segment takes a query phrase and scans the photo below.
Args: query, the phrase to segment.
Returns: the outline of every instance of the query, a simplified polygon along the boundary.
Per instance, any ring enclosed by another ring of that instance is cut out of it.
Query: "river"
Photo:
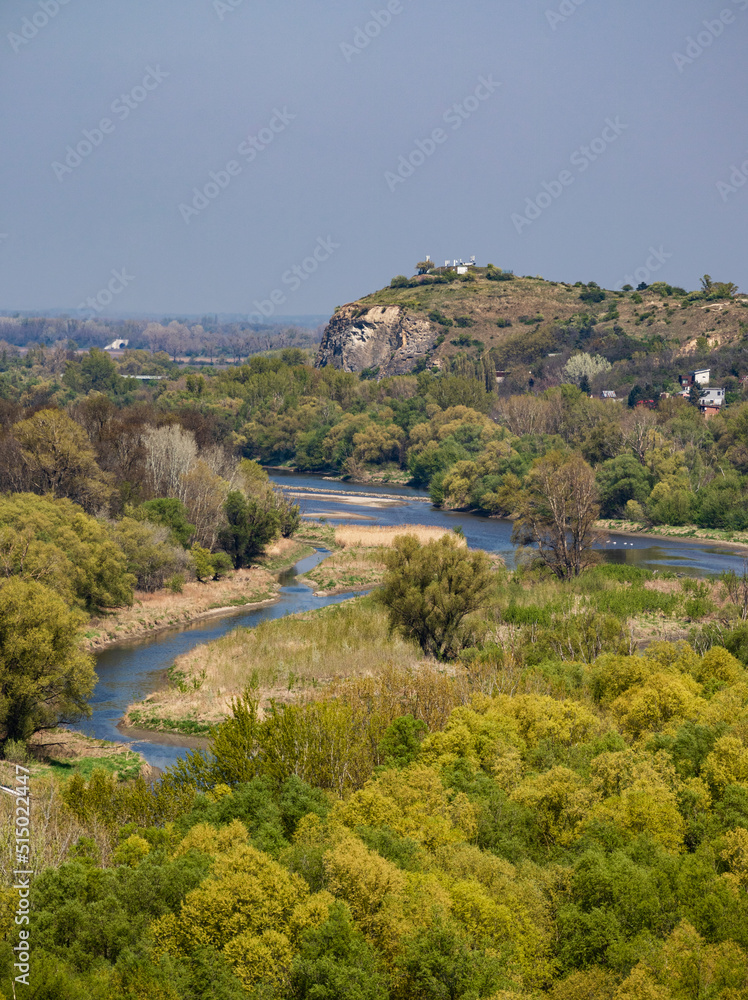
[[[202,745],[203,741],[146,732],[118,729],[117,724],[129,704],[141,699],[164,683],[166,672],[176,657],[198,645],[212,641],[238,627],[250,627],[262,621],[347,600],[350,594],[316,598],[309,589],[294,580],[329,554],[321,549],[282,576],[279,602],[256,610],[240,610],[230,615],[179,629],[164,631],[152,638],[110,647],[96,655],[97,684],[91,699],[93,715],[77,728],[98,739],[125,740],[151,764],[164,769],[194,746]],[[274,472],[271,478],[286,491],[298,494],[304,514],[321,516],[332,522],[349,520],[363,524],[390,525],[414,523],[462,529],[470,546],[499,553],[511,567],[514,561],[510,521],[433,509],[425,492],[397,486],[348,484],[308,475],[290,475]],[[656,569],[665,567],[692,575],[715,574],[731,568],[742,573],[743,558],[740,553],[714,543],[687,543],[683,542],[611,535],[603,547],[605,560]],[[308,493],[328,493],[324,501]],[[357,500],[355,504],[344,502],[346,494]]]
[[[175,762],[187,749],[205,744],[205,740],[118,728],[118,724],[128,705],[142,698],[165,683],[166,672],[177,657],[198,645],[212,641],[239,627],[251,627],[263,621],[340,602],[349,598],[349,593],[316,598],[309,588],[297,583],[294,578],[313,568],[330,553],[326,550],[319,550],[316,554],[303,559],[280,577],[281,588],[278,602],[255,610],[243,610],[182,628],[165,630],[150,638],[112,646],[96,654],[97,684],[90,700],[93,715],[74,728],[98,739],[128,742],[133,750],[141,753],[151,765],[164,768]]]
[[[439,510],[431,506],[426,492],[405,487],[378,484],[372,486],[344,483],[316,476],[280,473],[276,471],[271,476],[274,482],[285,490],[296,494],[304,513],[321,515],[334,523],[351,517],[363,524],[390,525],[416,523],[462,529],[469,546],[499,553],[510,567],[514,566],[515,549],[511,541],[512,522],[506,519],[492,518],[465,513]],[[654,570],[666,568],[691,575],[718,574],[731,568],[742,574],[744,556],[740,551],[708,541],[690,542],[667,539],[653,540],[646,536],[628,536],[612,533],[601,547],[606,561],[634,565]],[[370,507],[344,502],[346,498],[323,500],[303,495],[310,490],[321,493],[384,495],[399,498],[399,504],[382,507]]]

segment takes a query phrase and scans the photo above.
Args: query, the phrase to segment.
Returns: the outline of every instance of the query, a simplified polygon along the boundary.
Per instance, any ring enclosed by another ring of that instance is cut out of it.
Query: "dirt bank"
[[[165,589],[150,593],[136,592],[133,606],[113,610],[111,613],[92,618],[85,633],[83,648],[92,653],[119,643],[150,636],[165,629],[184,626],[203,619],[263,605],[277,600],[278,583],[274,575],[264,569],[254,568],[237,571],[225,579],[203,583],[191,582],[185,584],[181,594]]]

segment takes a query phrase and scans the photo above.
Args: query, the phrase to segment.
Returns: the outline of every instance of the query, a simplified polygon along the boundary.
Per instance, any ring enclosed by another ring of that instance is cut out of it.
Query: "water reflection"
[[[333,523],[345,521],[350,514],[366,515],[370,524],[393,525],[414,523],[462,529],[470,546],[500,554],[510,568],[515,565],[515,548],[511,541],[512,521],[505,519],[491,518],[458,512],[436,510],[427,501],[427,493],[407,487],[391,487],[387,484],[368,485],[332,482],[317,476],[274,472],[270,477],[281,487],[294,490],[317,490],[321,493],[357,493],[363,496],[381,494],[397,496],[403,502],[397,506],[379,507],[345,503],[344,498],[320,500],[312,493],[299,499],[303,512],[323,513]],[[610,534],[600,548],[606,561],[652,569],[669,568],[695,575],[718,574],[730,568],[742,573],[744,557],[740,551],[708,541],[652,540],[646,536]]]

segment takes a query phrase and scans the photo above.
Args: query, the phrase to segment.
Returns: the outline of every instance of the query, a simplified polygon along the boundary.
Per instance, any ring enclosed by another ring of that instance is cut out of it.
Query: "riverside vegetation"
[[[206,751],[193,751],[152,787],[141,778],[122,784],[103,771],[35,789],[32,849],[40,872],[32,882],[31,932],[35,996],[71,999],[281,998],[563,1000],[580,997],[740,1000],[748,994],[748,588],[737,576],[712,583],[670,578],[626,567],[600,566],[566,582],[539,568],[521,569],[510,577],[448,537],[423,544],[403,536],[386,554],[384,583],[375,596],[234,633],[198,653],[247,686],[230,704]],[[1,892],[0,990],[11,996],[14,890]],[[262,685],[294,670],[307,682],[292,701],[260,705]],[[684,620],[691,618],[687,641],[662,641],[660,629],[637,642],[636,624]],[[422,621],[417,643],[408,638],[414,616]]]
[[[443,1000],[746,1000],[748,996],[748,574],[701,580],[593,562],[599,516],[725,532],[746,528],[747,410],[736,381],[724,412],[707,423],[686,400],[664,400],[652,411],[590,399],[573,350],[603,351],[594,338],[613,325],[611,299],[633,317],[636,295],[481,274],[475,285],[555,296],[598,322],[537,325],[537,351],[561,344],[563,365],[550,362],[528,394],[513,376],[497,387],[485,374],[499,357],[446,337],[451,327],[468,328],[469,301],[455,313],[440,299],[442,368],[384,380],[308,365],[304,353],[290,351],[201,374],[142,354],[116,361],[96,349],[83,356],[35,347],[21,358],[6,349],[0,365],[0,739],[8,773],[16,761],[32,769],[30,942],[33,995],[40,1000]],[[452,535],[391,538],[366,547],[357,527],[335,547],[335,580],[358,575],[373,594],[322,610],[237,631],[178,660],[161,700],[134,707],[152,724],[205,730],[210,739],[152,784],[129,760],[69,768],[26,763],[60,722],[84,715],[95,675],[83,635],[142,592],[165,595],[219,576],[240,581],[265,556],[270,566],[335,533],[329,526],[299,526],[297,509],[273,491],[257,460],[354,476],[408,478],[429,488],[434,503],[514,515],[517,541],[534,543],[511,574]],[[710,284],[694,297],[666,287],[647,291],[663,303],[655,322],[673,326],[679,301],[690,336],[715,304],[727,310],[713,367],[741,360],[740,303],[733,289]],[[0,995],[14,996],[14,799],[0,799]],[[632,329],[607,375],[624,381],[687,357],[697,366],[699,344],[664,342]],[[154,385],[133,384],[124,365],[152,365],[167,377]],[[443,274],[432,295],[471,292],[471,284]],[[520,351],[523,341],[495,324],[502,349]],[[407,280],[381,296],[427,295]],[[269,547],[287,535],[287,553]]]

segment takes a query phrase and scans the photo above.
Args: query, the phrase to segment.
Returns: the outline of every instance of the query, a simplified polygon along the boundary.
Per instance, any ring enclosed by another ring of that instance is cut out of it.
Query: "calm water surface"
[[[252,611],[244,611],[184,628],[162,632],[150,639],[109,648],[96,655],[96,667],[99,680],[92,697],[93,717],[78,728],[99,739],[130,740],[133,749],[142,753],[150,763],[164,769],[199,741],[116,728],[127,706],[163,685],[167,670],[175,658],[197,646],[223,636],[237,627],[251,627],[262,621],[341,602],[352,595],[314,597],[310,589],[297,583],[294,578],[318,564],[328,553],[322,550],[301,562],[282,577],[280,599],[276,604]],[[462,529],[470,546],[499,553],[511,567],[514,561],[510,521],[436,510],[429,504],[426,492],[388,485],[366,486],[327,480],[322,477],[273,473],[271,477],[282,488],[303,493],[309,490],[358,495],[376,505],[378,494],[396,498],[396,504],[382,506],[343,503],[343,498],[320,500],[308,495],[299,498],[304,513],[321,515],[336,523],[348,520],[360,524],[393,525],[414,523]],[[650,539],[612,535],[603,547],[606,560],[654,569],[666,568],[696,575],[715,574],[731,568],[742,572],[743,558],[739,553],[712,543],[692,544],[666,540],[653,544]]]
[[[171,764],[191,747],[202,745],[203,741],[144,732],[118,729],[117,725],[128,705],[164,685],[166,672],[177,657],[199,645],[217,639],[239,627],[251,627],[263,621],[338,603],[349,598],[350,594],[315,597],[309,588],[295,582],[295,576],[311,569],[330,553],[320,549],[316,554],[300,561],[292,570],[282,574],[280,599],[277,603],[258,609],[241,611],[183,628],[164,631],[151,638],[110,647],[96,655],[97,684],[90,700],[93,711],[92,717],[74,727],[98,739],[128,741],[132,749],[142,753],[150,764],[163,768]]]
[[[321,514],[335,522],[348,520],[352,514],[366,519],[362,524],[392,525],[414,523],[452,528],[461,527],[470,547],[499,553],[510,567],[514,564],[515,549],[511,542],[512,522],[508,520],[437,510],[428,503],[428,494],[423,491],[386,485],[369,486],[336,482],[315,476],[274,473],[270,477],[282,488],[292,491],[318,490],[322,492],[338,491],[365,495],[384,494],[399,498],[399,506],[369,507],[344,503],[344,499],[323,501],[309,497],[299,497],[303,512]],[[630,537],[612,534],[602,547],[607,561],[634,565],[655,570],[665,568],[695,575],[717,574],[731,568],[742,573],[744,556],[738,551],[712,542],[694,543],[665,539],[654,542],[646,536]]]

